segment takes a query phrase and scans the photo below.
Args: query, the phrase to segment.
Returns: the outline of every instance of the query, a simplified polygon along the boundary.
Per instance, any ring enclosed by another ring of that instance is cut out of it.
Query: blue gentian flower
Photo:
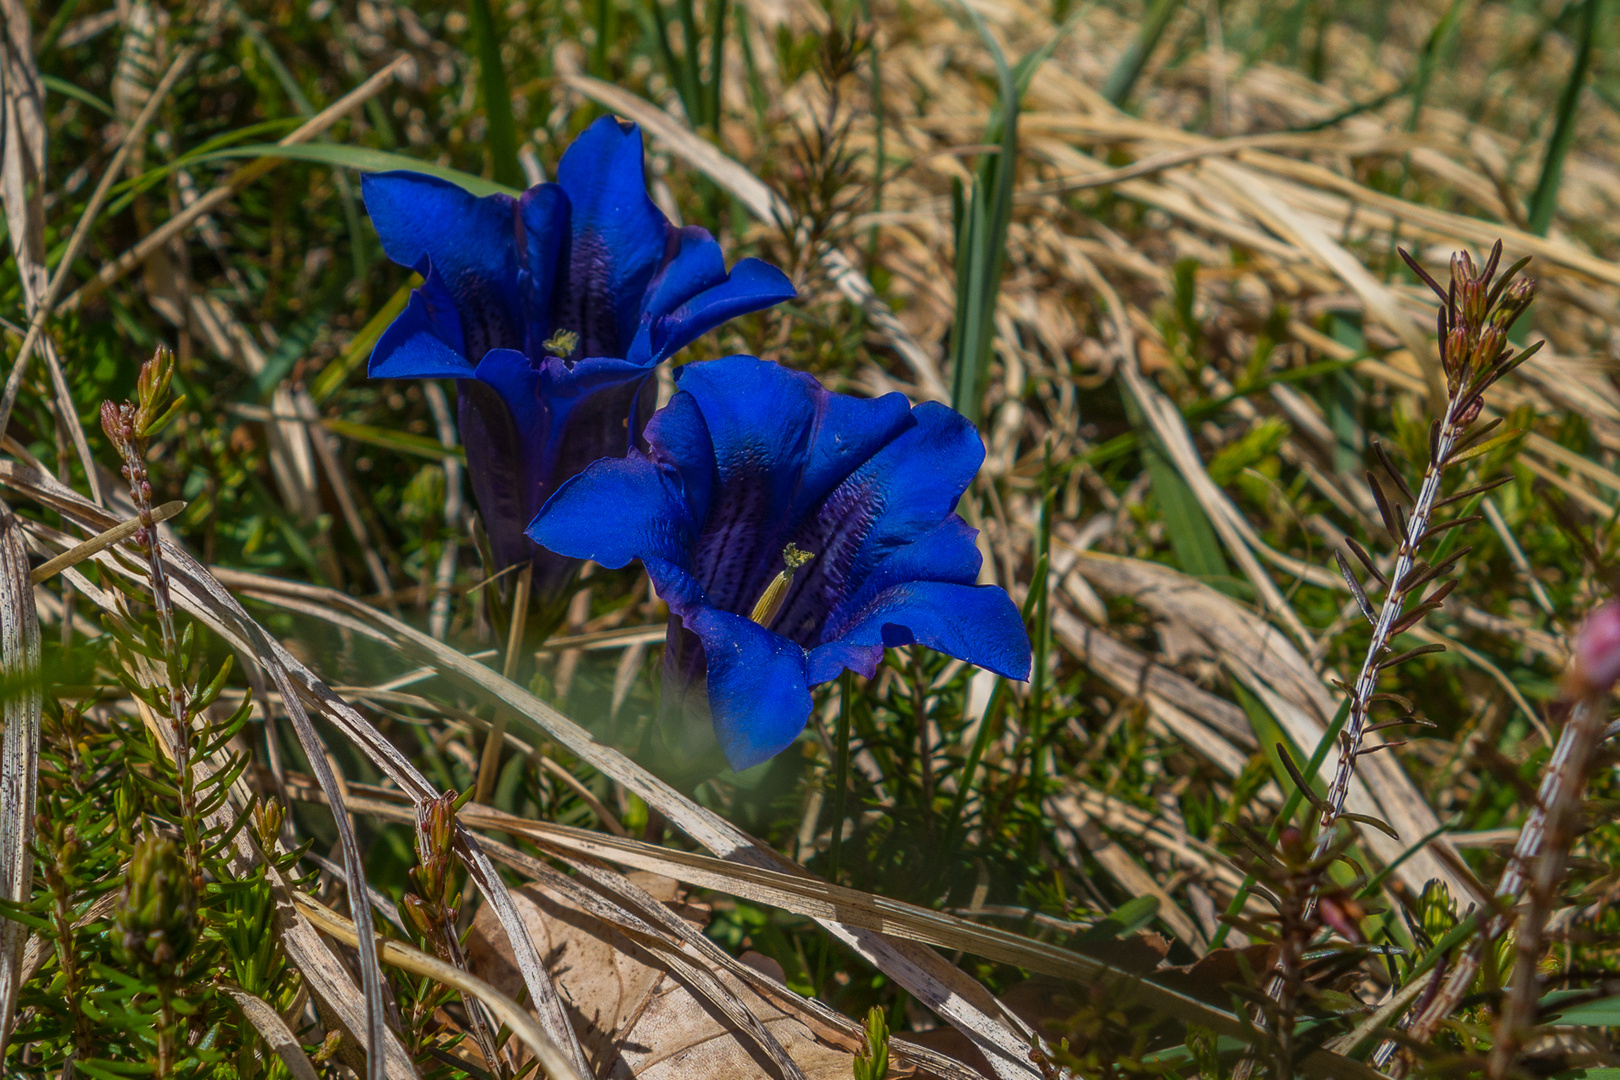
[[[460,381],[459,417],[470,477],[497,564],[503,568],[539,554],[522,530],[560,483],[600,457],[624,455],[650,412],[653,368],[693,340],[735,316],[767,307],[796,295],[785,274],[758,259],[743,259],[728,274],[718,242],[702,227],[675,228],[646,195],[640,130],[606,116],[589,127],[562,156],[555,183],[538,184],[517,198],[499,194],[480,198],[447,181],[408,171],[364,176],[364,200],[389,258],[424,275],[404,311],[384,332],[370,357],[369,375],[386,378],[456,378]],[[577,564],[554,557],[537,558],[537,591],[564,585]]]
[[[546,549],[618,568],[639,557],[672,616],[665,662],[665,699],[703,688],[718,745],[735,770],[758,764],[786,748],[805,727],[811,708],[809,687],[835,679],[844,668],[872,677],[887,646],[921,644],[1013,678],[1028,678],[1031,650],[1019,611],[1001,588],[976,585],[981,560],[972,531],[953,511],[983,461],[984,447],[976,430],[960,414],[932,402],[913,407],[897,392],[872,401],[827,392],[811,377],[750,356],[687,365],[677,372],[679,392],[646,426],[647,451],[633,450],[624,460],[600,460],[557,489],[528,531]]]

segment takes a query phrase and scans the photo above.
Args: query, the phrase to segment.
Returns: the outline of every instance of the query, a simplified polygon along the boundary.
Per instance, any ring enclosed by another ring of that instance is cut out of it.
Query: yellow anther
[[[543,347],[553,355],[562,358],[570,356],[578,345],[580,338],[577,332],[559,328],[552,336],[543,343]]]
[[[797,569],[805,565],[815,557],[814,553],[803,551],[791,542],[785,547],[782,556],[784,567],[772,580],[754,606],[750,618],[759,625],[768,628],[780,612]]]

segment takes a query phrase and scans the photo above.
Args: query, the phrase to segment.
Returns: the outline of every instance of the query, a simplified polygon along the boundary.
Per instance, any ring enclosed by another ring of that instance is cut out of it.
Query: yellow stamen
[[[573,331],[559,328],[543,345],[546,350],[557,357],[566,358],[572,354],[579,342],[579,334]]]
[[[785,566],[770,583],[754,606],[750,618],[759,625],[768,628],[780,612],[797,569],[803,566],[815,557],[814,553],[803,551],[790,542],[785,548],[782,556]]]

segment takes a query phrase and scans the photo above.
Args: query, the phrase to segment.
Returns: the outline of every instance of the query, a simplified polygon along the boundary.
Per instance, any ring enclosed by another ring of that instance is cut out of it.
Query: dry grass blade
[[[235,1001],[243,1014],[258,1031],[265,1041],[281,1058],[296,1080],[318,1080],[317,1072],[294,1034],[277,1011],[261,998],[233,984],[223,982],[220,988]]]
[[[1315,642],[1265,570],[1259,564],[1252,548],[1260,546],[1247,522],[1208,475],[1177,409],[1140,371],[1135,345],[1135,337],[1119,295],[1089,260],[1075,252],[1074,260],[1085,269],[1091,284],[1102,297],[1112,320],[1120,374],[1176,467],[1194,493],[1230,554],[1237,560],[1247,578],[1264,601],[1270,615],[1280,620],[1292,635],[1308,648]]]
[[[1437,415],[1445,410],[1447,399],[1445,380],[1438,358],[1411,317],[1400,307],[1391,291],[1323,230],[1280,197],[1274,185],[1249,170],[1215,158],[1208,167],[1228,181],[1225,189],[1246,201],[1261,217],[1332,271],[1361,298],[1369,312],[1398,337],[1418,362],[1427,386],[1431,406]]]
[[[32,585],[39,585],[59,573],[112,546],[133,536],[145,526],[139,518],[132,518],[100,533],[31,570],[30,578]],[[159,523],[171,519],[184,510],[187,504],[177,499],[154,508],[151,514],[152,522]]]
[[[781,866],[780,858],[708,809],[696,804],[623,755],[596,742],[589,733],[526,690],[435,639],[337,591],[236,572],[219,571],[219,580],[252,591],[261,598],[293,603],[310,616],[353,620],[407,653],[431,664],[448,678],[515,712],[595,769],[615,779],[662,814],[668,822],[720,856],[758,867]],[[1015,1032],[995,1016],[1000,1011],[985,990],[929,949],[904,941],[888,941],[866,927],[846,925],[830,917],[819,920],[832,933],[970,1037],[1003,1076],[1029,1077],[1027,1033]],[[346,708],[321,686],[337,717]],[[384,740],[379,752],[404,761]],[[374,738],[375,731],[353,714]],[[289,655],[282,662],[296,664]]]
[[[61,293],[73,265],[81,251],[92,227],[104,204],[112,185],[122,173],[129,155],[145,139],[147,126],[197,52],[194,47],[187,47],[177,56],[138,115],[128,128],[116,153],[105,168],[73,233],[44,294],[32,311],[26,334],[15,358],[0,401],[0,432],[6,429],[28,362]],[[93,475],[95,470],[86,445],[81,452],[87,475]]]
[[[203,571],[199,580],[192,572],[196,564],[182,551],[166,541],[161,544],[161,558],[154,552],[153,565],[162,565],[178,602],[197,616],[208,609],[194,600],[194,589],[216,601],[214,610],[206,620],[223,632],[227,624],[239,631],[242,651],[259,659],[281,694],[286,710],[315,773],[331,800],[346,869],[355,881],[363,878],[363,860],[347,816],[342,810],[341,788],[329,764],[325,749],[283,665],[264,662],[277,651],[272,639]],[[382,1046],[389,1035],[384,1020],[382,984],[374,940],[367,938],[358,944],[366,1022],[361,1028],[370,1047]],[[104,528],[112,522],[102,510],[45,475],[2,463],[6,470],[23,472],[35,484],[30,494],[93,528]],[[369,900],[364,890],[350,890],[351,908],[362,924],[371,925]],[[368,1066],[373,1077],[382,1078],[389,1067],[384,1055],[372,1054]],[[101,554],[102,566],[116,566],[120,573],[129,574],[127,567]]]
[[[34,866],[31,849],[38,779],[38,759],[43,700],[39,674],[40,634],[19,522],[6,506],[0,503],[0,691],[3,695],[4,738],[0,751],[0,867],[0,898],[12,903],[25,903],[30,897]],[[0,922],[0,1049],[3,1053],[16,1005],[26,926],[8,919]]]
[[[1224,595],[1175,570],[1156,563],[1085,553],[1076,566],[1104,594],[1129,596],[1162,618],[1184,622],[1196,630],[1235,674],[1259,696],[1299,747],[1316,747],[1336,706],[1320,679],[1296,649],[1274,629]],[[1406,843],[1434,834],[1439,825],[1433,811],[1394,758],[1380,753],[1359,764],[1368,778],[1352,777],[1348,804],[1358,813],[1387,820],[1404,840],[1395,842],[1376,830],[1364,829],[1361,836],[1376,855],[1387,863],[1403,858]],[[1430,878],[1440,878],[1457,896],[1474,894],[1473,884],[1453,871],[1450,859],[1424,849],[1403,860],[1395,873],[1414,891],[1420,891]],[[1445,843],[1439,836],[1427,846],[1439,850]],[[1329,765],[1338,760],[1330,751]]]
[[[1231,1014],[1090,957],[994,928],[967,922],[954,916],[823,881],[807,875],[753,866],[543,822],[530,821],[471,804],[459,814],[464,823],[489,831],[512,833],[555,853],[611,862],[821,920],[828,920],[942,948],[956,949],[1030,970],[1093,985],[1111,986],[1153,1010],[1236,1037],[1243,1024]],[[1322,1059],[1305,1068],[1310,1076],[1375,1076],[1355,1061]],[[355,798],[354,808],[381,817],[396,817],[404,808],[367,798]],[[293,790],[308,797],[323,797],[308,783]]]
[[[31,319],[40,317],[49,287],[45,248],[46,132],[42,79],[34,56],[29,11],[17,0],[4,2],[5,31],[0,62],[0,191],[3,195],[9,236],[26,309]],[[52,387],[58,430],[71,442],[86,472],[92,498],[101,501],[99,480],[74,400],[53,344],[46,338],[43,351]],[[5,431],[5,417],[0,417],[0,431]]]
[[[418,802],[425,802],[439,794],[402,754],[361,715],[331,691],[248,616],[226,589],[186,552],[165,542],[163,551],[178,604],[266,670],[296,727],[309,724],[304,702],[322,713]],[[534,1001],[540,1003],[542,1019],[554,1041],[575,1051],[576,1062],[584,1062],[560,1004],[515,910],[511,906],[498,872],[469,837],[458,838],[458,850],[479,887],[502,915],[503,926],[514,935],[514,948]],[[0,461],[0,481],[94,530],[110,522],[105,513],[42,472]],[[318,773],[325,769],[336,793],[336,776],[331,776],[324,750],[317,749],[309,755]],[[121,565],[106,560],[105,554],[98,556],[104,569],[127,573]],[[347,814],[336,813],[341,834],[347,831]],[[354,890],[355,903],[365,904],[364,890]],[[346,873],[353,873],[355,862],[346,861]],[[357,621],[354,625],[364,633],[368,629]],[[341,810],[340,796],[332,804]]]
[[[709,1003],[719,1008],[755,1045],[772,1059],[785,1080],[806,1080],[803,1070],[795,1063],[781,1043],[711,970],[731,967],[713,964],[713,954],[727,956],[710,942],[708,950],[689,948],[697,941],[708,941],[670,909],[622,876],[582,860],[573,864],[581,876],[616,894],[618,899],[659,923],[658,928],[625,908],[609,902],[568,876],[519,851],[484,840],[499,859],[541,885],[545,891],[594,918],[619,930],[649,949],[677,971]],[[521,903],[531,909],[528,914],[539,915],[532,897],[523,897]],[[695,963],[688,952],[699,952],[709,964]],[[548,958],[556,950],[547,943]],[[683,951],[675,942],[690,947]]]
[[[1061,607],[1052,610],[1053,633],[1059,644],[1122,693],[1143,696],[1154,719],[1232,776],[1240,774],[1247,763],[1247,755],[1236,747],[1252,748],[1256,742],[1240,709],[1202,690],[1190,681],[1154,663],[1099,629],[1086,625]]]
[[[383,941],[380,948],[380,955],[384,962],[416,974],[427,976],[483,1003],[530,1048],[551,1080],[584,1080],[581,1073],[526,1010],[485,982],[453,966],[396,941]],[[354,924],[301,892],[297,896],[300,909],[320,930],[350,945],[356,945],[359,940]]]

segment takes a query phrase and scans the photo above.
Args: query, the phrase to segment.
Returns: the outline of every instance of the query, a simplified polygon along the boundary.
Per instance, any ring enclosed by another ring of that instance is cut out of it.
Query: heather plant
[[[1428,1075],[1600,1080],[1616,1062],[1615,606],[1620,135],[1611,3],[1058,2],[1047,6],[626,0],[443,4],[340,0],[275,5],[5,0],[0,180],[11,259],[0,270],[7,380],[0,405],[0,1068],[8,1076],[581,1080],[587,1077],[1393,1078]]]

